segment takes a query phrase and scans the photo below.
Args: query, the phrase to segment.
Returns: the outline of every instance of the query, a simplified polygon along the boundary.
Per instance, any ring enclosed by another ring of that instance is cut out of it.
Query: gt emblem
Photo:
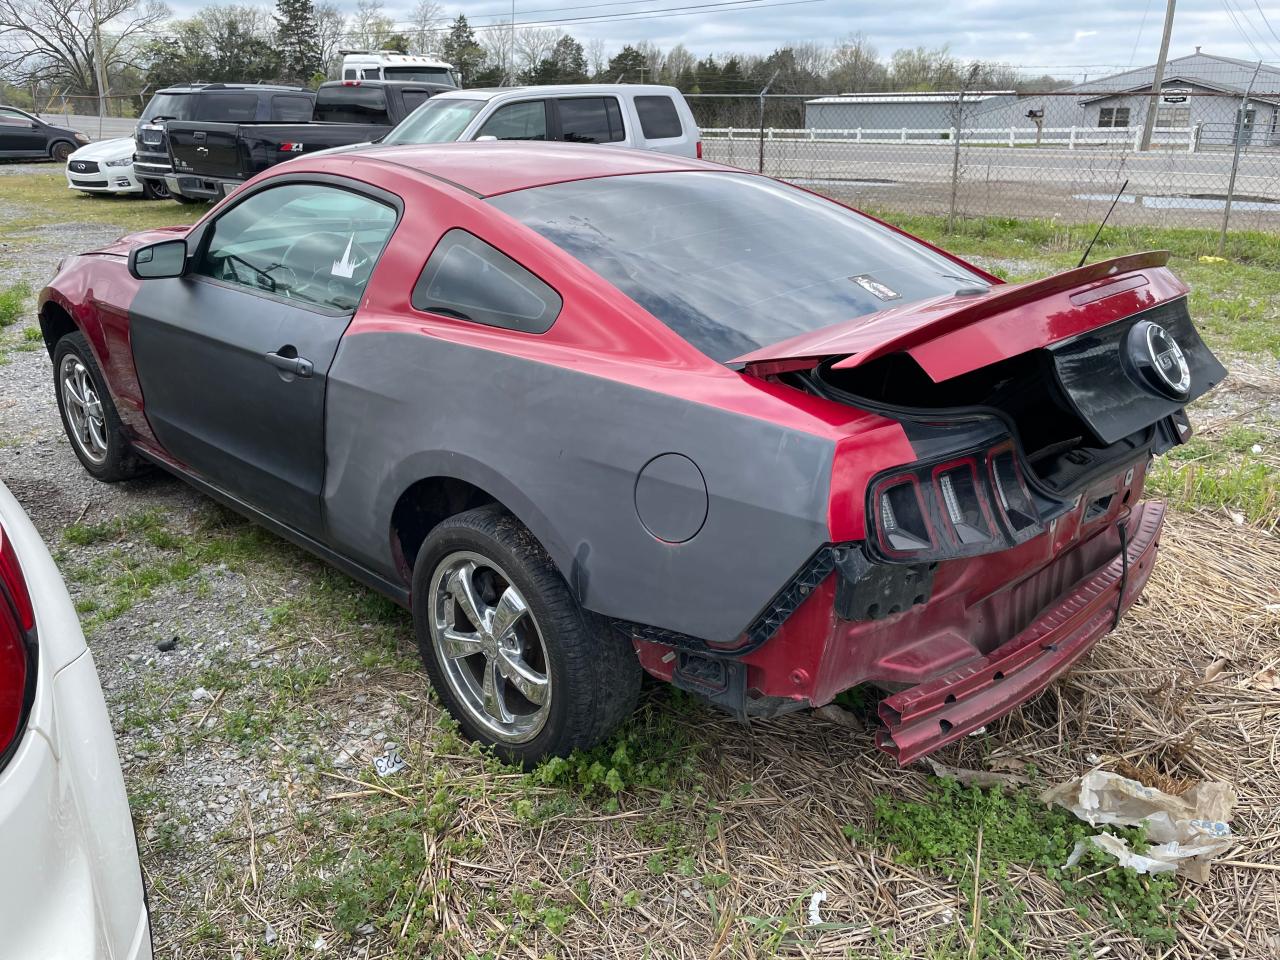
[[[1165,327],[1150,321],[1142,321],[1132,328],[1127,339],[1127,361],[1138,374],[1144,386],[1176,400],[1186,400],[1191,384],[1191,372],[1184,352],[1173,336]]]

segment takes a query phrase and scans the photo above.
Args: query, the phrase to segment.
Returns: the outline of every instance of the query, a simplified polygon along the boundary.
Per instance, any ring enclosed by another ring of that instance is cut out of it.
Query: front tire
[[[143,194],[143,198],[149,200],[163,200],[171,198],[171,194],[165,182],[153,180],[142,180]]]
[[[74,145],[65,141],[58,141],[50,147],[50,156],[53,161],[64,164],[75,149]]]
[[[132,450],[104,380],[84,335],[77,331],[60,338],[54,349],[55,392],[62,421],[73,450],[85,469],[98,480],[112,482],[133,478],[146,471],[147,466]]]
[[[496,504],[452,516],[433,529],[419,551],[413,574],[412,607],[420,654],[440,698],[468,738],[490,745],[501,759],[528,767],[548,756],[562,756],[594,745],[609,735],[634,710],[642,672],[631,645],[596,616],[581,608],[548,554],[522,524]]]

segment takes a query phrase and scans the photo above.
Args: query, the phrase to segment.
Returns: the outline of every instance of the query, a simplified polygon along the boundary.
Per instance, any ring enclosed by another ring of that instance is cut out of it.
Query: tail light
[[[867,513],[868,541],[883,560],[914,563],[994,552],[1012,547],[1044,531],[1047,520],[1067,508],[1067,504],[1035,494],[1028,485],[1011,440],[960,456],[909,465],[879,477],[871,483]]]
[[[696,154],[696,159],[702,159],[703,155],[703,148],[702,141],[697,141],[695,146]]]
[[[16,747],[34,696],[35,670],[34,616],[29,594],[12,545],[4,531],[0,527],[0,768],[4,767]]]

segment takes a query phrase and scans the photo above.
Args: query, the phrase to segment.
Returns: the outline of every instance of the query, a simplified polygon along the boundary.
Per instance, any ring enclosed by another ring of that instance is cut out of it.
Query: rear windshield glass
[[[453,85],[453,79],[448,69],[417,66],[383,66],[383,79],[390,80],[420,82],[432,82]]]
[[[322,87],[318,90],[314,111],[314,120],[320,122],[379,124],[390,124],[384,88],[371,86],[341,85],[332,87]]]
[[[468,124],[485,105],[487,101],[437,98],[429,100],[407,117],[386,136],[383,142],[389,144],[415,144],[451,142],[456,140]]]
[[[708,356],[723,362],[784,339],[907,302],[948,293],[983,280],[949,259],[842,206],[778,182],[750,175],[687,172],[618,176],[544,186],[493,197],[489,201],[583,262]]]
[[[185,120],[193,119],[192,108],[195,99],[190,94],[182,93],[161,93],[154,96],[147,105],[140,118],[144,123],[159,118]]]

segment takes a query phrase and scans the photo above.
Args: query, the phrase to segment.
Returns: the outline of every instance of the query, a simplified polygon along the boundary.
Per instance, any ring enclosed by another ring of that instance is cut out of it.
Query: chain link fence
[[[1202,83],[1162,87],[1149,130],[1144,122],[1151,103],[1150,85],[1144,90],[1099,87],[1030,93],[979,91],[813,95],[687,95],[702,128],[704,158],[792,181],[867,210],[959,218],[988,217],[1045,218],[1067,223],[1098,222],[1127,181],[1110,223],[1145,226],[1280,231],[1280,68],[1263,83],[1239,69],[1253,90],[1210,89]]]

